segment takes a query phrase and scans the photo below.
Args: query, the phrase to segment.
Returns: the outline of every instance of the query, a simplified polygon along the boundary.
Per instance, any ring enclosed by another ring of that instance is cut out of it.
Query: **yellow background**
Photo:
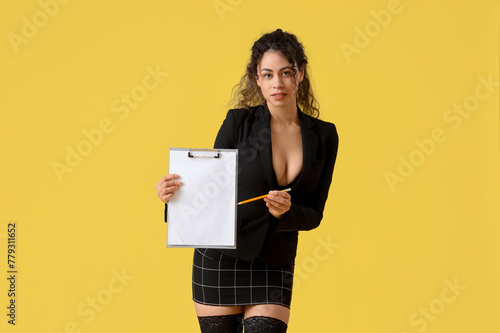
[[[392,1],[303,1],[221,0],[226,11],[218,13],[212,1],[73,1],[59,5],[57,12],[44,23],[40,2],[27,0],[4,3],[0,12],[0,110],[0,150],[1,332],[197,332],[198,326],[191,299],[191,249],[167,249],[163,205],[156,196],[155,183],[168,171],[168,147],[211,147],[226,112],[232,86],[241,78],[253,42],[262,34],[279,28],[296,34],[307,49],[315,91],[321,105],[321,118],[336,123],[340,138],[338,158],[324,219],[319,229],[301,233],[296,267],[302,274],[297,277],[288,332],[373,332],[377,333],[448,332],[500,332],[500,285],[499,99],[498,86],[456,130],[443,120],[446,110],[474,95],[481,76],[499,82],[499,0],[438,1],[402,0],[386,26],[371,32],[370,43],[348,58],[343,54],[340,45],[355,45],[356,29],[377,28],[372,11],[386,10]],[[400,155],[406,159],[418,149],[415,140],[429,139],[434,128],[441,128],[447,137],[404,181],[396,184],[392,192],[384,173],[398,173]],[[6,234],[8,221],[17,221],[17,326],[7,325]],[[82,131],[95,129],[103,119],[109,119],[114,127],[71,172],[64,173],[60,182],[53,168],[53,162],[65,164],[68,145],[74,149],[86,139]],[[113,111],[113,102],[142,84],[148,67],[170,73],[126,117]],[[16,48],[8,36],[21,35],[26,20],[33,22],[34,15],[41,27]],[[94,317],[77,313],[78,308],[89,310],[88,299],[113,295]],[[442,291],[449,300],[453,295],[445,286],[456,279],[465,288],[449,304],[442,301]],[[130,279],[114,294],[120,284],[113,279],[117,272],[125,272]],[[438,313],[430,320],[418,314],[419,309],[431,307]],[[322,246],[325,242],[335,243],[328,253]]]

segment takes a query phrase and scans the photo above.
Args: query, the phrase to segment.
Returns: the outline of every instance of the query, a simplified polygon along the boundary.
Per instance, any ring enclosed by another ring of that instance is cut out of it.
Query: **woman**
[[[202,332],[241,332],[243,322],[246,332],[286,332],[289,318],[294,266],[298,236],[298,231],[316,228],[321,221],[337,155],[338,137],[335,125],[318,119],[319,111],[310,84],[307,68],[308,61],[302,46],[295,36],[279,29],[264,35],[254,43],[250,60],[245,73],[233,94],[233,101],[239,108],[229,110],[215,140],[214,148],[239,149],[238,201],[269,193],[268,198],[238,206],[237,217],[237,250],[195,249],[193,263],[193,299]],[[159,198],[166,203],[182,187],[181,175],[165,175],[156,186]],[[291,188],[289,193],[279,190]]]

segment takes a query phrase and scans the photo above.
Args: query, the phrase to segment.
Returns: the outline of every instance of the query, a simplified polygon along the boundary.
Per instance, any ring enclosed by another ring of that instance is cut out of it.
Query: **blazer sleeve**
[[[330,186],[332,180],[334,167],[337,155],[339,138],[335,125],[333,124],[331,131],[326,144],[326,150],[327,154],[325,162],[318,185],[313,193],[299,203],[294,203],[292,193],[292,204],[289,211],[282,215],[280,219],[274,218],[271,222],[274,226],[274,232],[287,231],[291,231],[310,230],[318,227],[323,216],[323,212],[328,195]]]
[[[221,126],[218,133],[214,144],[214,148],[227,149],[233,149],[235,145],[235,124],[234,113],[232,109],[227,112],[226,118]],[[164,221],[167,222],[167,214],[168,206],[165,202],[164,217]]]
[[[227,113],[226,117],[223,122],[219,130],[214,143],[214,149],[232,149],[236,146],[235,133],[236,129],[235,122],[234,112],[231,108]]]

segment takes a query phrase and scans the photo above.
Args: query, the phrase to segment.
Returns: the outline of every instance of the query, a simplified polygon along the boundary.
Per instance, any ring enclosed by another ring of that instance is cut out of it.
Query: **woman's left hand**
[[[270,213],[275,217],[279,219],[285,213],[290,209],[291,205],[291,196],[287,192],[279,191],[270,191],[268,196],[263,200],[265,201]]]

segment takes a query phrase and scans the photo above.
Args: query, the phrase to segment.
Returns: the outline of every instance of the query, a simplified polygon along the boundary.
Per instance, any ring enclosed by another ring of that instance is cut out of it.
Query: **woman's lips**
[[[286,93],[276,93],[278,94],[273,94],[271,95],[274,99],[278,100],[283,99],[286,95]]]

